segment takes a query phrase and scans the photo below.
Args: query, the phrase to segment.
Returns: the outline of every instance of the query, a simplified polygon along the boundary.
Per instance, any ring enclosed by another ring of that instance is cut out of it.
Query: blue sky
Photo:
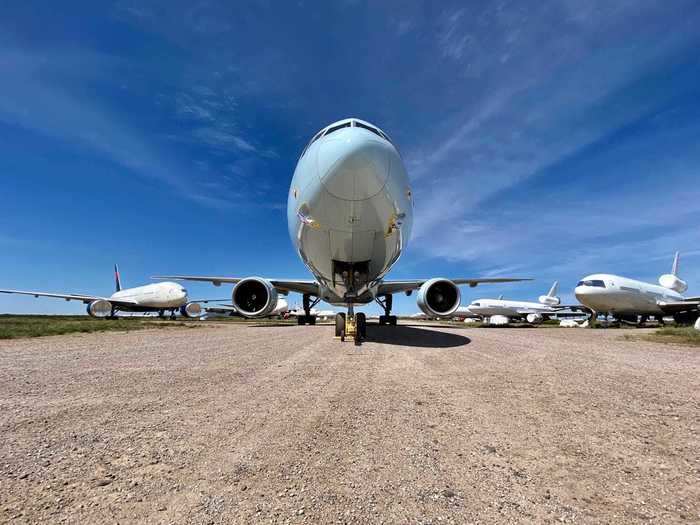
[[[312,134],[331,121],[353,115],[378,124],[397,142],[413,182],[416,212],[413,239],[390,278],[516,275],[537,278],[533,283],[463,289],[463,301],[504,293],[509,298],[534,298],[558,278],[567,301],[577,280],[586,273],[611,272],[653,281],[669,269],[674,249],[684,252],[681,270],[694,294],[700,293],[700,4],[692,1],[392,2],[74,2],[57,4],[32,0],[0,7],[0,177],[3,207],[0,228],[0,287],[107,294],[112,292],[111,264],[119,262],[125,286],[141,284],[158,272],[309,278],[288,240],[284,209],[288,187],[298,155]],[[80,304],[1,295],[0,312],[83,312]],[[189,285],[196,298],[221,296],[221,288]],[[399,312],[415,312],[414,298],[396,298]]]

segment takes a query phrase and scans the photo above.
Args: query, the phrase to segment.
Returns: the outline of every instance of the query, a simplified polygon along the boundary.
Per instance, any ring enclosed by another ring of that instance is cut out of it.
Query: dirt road
[[[660,523],[700,521],[700,353],[697,349],[621,340],[620,330],[546,329],[448,329],[427,326],[368,327],[371,339],[359,349],[333,340],[331,327],[221,325],[215,327],[63,336],[0,342],[0,522],[163,523],[497,523],[512,522]]]

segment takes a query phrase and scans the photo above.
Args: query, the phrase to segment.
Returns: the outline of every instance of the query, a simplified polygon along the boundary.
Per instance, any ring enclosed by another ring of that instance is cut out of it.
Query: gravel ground
[[[218,325],[198,329],[74,335],[0,342],[0,522],[101,523],[500,523],[515,522],[640,523],[700,522],[699,384],[700,352],[693,348],[622,340],[620,330],[546,329],[453,329],[423,325],[367,328],[371,339],[359,349],[332,339],[332,327]]]

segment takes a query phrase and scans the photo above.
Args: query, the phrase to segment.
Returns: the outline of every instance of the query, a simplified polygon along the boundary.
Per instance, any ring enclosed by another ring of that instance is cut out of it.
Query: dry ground
[[[75,335],[0,342],[0,522],[145,523],[382,523],[503,523],[507,522],[660,523],[700,521],[699,399],[700,351],[692,348],[621,339],[620,331],[571,329],[453,329],[429,326],[369,327],[371,341],[359,348],[332,340],[332,327],[218,325],[199,329]]]

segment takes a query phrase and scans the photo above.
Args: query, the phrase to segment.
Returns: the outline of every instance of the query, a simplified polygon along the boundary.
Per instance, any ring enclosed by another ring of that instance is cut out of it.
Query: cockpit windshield
[[[577,287],[581,286],[598,287],[605,288],[605,284],[603,280],[582,280],[577,283]]]

